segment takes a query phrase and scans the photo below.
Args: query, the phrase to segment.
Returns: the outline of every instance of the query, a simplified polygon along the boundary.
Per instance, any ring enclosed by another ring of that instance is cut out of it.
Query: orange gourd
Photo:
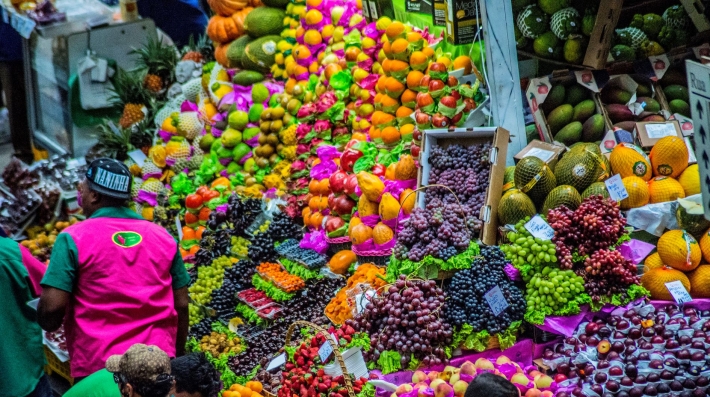
[[[211,40],[221,44],[227,43],[237,38],[241,35],[242,28],[237,27],[237,21],[235,17],[237,13],[232,14],[234,15],[228,16],[215,15],[210,18],[207,28],[207,34]]]
[[[373,240],[375,244],[381,245],[386,243],[390,241],[394,238],[394,234],[391,228],[381,222],[373,228]]]
[[[363,243],[372,238],[372,228],[362,223],[355,226],[351,229],[351,233],[350,237],[353,244],[358,245]]]
[[[357,261],[356,255],[350,250],[343,250],[336,253],[330,260],[328,264],[329,269],[334,273],[342,275],[346,273],[351,265]]]
[[[244,0],[207,0],[209,6],[213,10],[218,14],[224,16],[230,16],[236,12],[241,10],[249,5],[248,1]]]
[[[219,44],[215,46],[214,56],[216,61],[221,65],[225,67],[230,67],[229,61],[227,57],[227,51],[231,43],[225,43],[223,44]]]
[[[358,225],[363,223],[359,217],[352,217],[349,223],[347,232],[348,236],[350,236],[353,228]]]

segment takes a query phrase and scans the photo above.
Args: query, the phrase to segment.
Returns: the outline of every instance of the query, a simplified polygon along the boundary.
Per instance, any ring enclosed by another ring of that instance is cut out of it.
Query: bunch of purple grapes
[[[372,349],[365,353],[367,361],[377,361],[382,352],[395,350],[400,353],[402,367],[407,367],[412,356],[426,365],[437,365],[448,362],[444,348],[452,343],[453,330],[450,324],[445,321],[442,312],[446,296],[443,290],[437,286],[435,280],[408,280],[402,274],[381,296],[368,303],[364,311],[345,323],[358,331],[365,332],[371,335]]]
[[[595,252],[584,261],[584,270],[576,272],[585,279],[585,289],[594,301],[599,301],[603,295],[609,296],[620,293],[625,293],[630,285],[639,284],[639,278],[636,265],[624,258],[619,251],[603,249]]]

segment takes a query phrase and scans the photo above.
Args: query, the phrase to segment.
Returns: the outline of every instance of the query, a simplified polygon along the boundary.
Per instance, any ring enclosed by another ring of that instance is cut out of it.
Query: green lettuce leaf
[[[387,374],[395,372],[401,370],[401,355],[397,351],[386,350],[381,353],[377,363],[380,368],[383,374]]]
[[[262,291],[269,297],[275,301],[280,302],[286,301],[292,299],[295,295],[295,293],[288,293],[281,290],[270,282],[265,280],[258,274],[254,274],[252,278],[252,283],[255,289]]]

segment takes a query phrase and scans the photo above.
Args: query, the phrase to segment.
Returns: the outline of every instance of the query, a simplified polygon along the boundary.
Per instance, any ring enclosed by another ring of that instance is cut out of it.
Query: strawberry
[[[328,386],[325,385],[327,384],[321,383],[318,386],[318,391],[322,393],[325,393],[329,389]]]
[[[353,389],[355,392],[356,393],[360,393],[361,391],[361,387],[353,387]]]
[[[349,325],[345,325],[343,328],[346,335],[354,335],[355,333],[355,332],[354,328]]]
[[[285,369],[288,371],[293,369],[294,367],[295,369],[295,365],[289,362],[288,361],[285,365]]]
[[[348,392],[346,388],[342,388],[338,389],[338,394],[339,394],[343,397],[348,397]]]
[[[344,383],[344,379],[343,375],[340,375],[333,378],[333,382],[337,383],[338,384],[342,384]]]
[[[317,370],[317,376],[322,377],[325,375],[324,368],[323,370],[322,368]]]
[[[301,367],[305,366],[305,359],[304,361],[303,357],[299,357],[296,361],[296,364]]]
[[[309,386],[308,393],[309,393],[308,396],[310,396],[315,397],[317,394],[315,389],[312,385],[310,388]]]

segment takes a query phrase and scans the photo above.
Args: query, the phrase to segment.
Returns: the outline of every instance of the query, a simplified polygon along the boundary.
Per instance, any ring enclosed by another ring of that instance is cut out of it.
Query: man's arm
[[[178,326],[176,340],[176,356],[181,356],[185,354],[185,347],[188,333],[189,321],[189,311],[188,290],[186,286],[173,291],[174,297],[174,305],[178,315]]]
[[[38,323],[45,331],[55,331],[62,325],[68,303],[69,303],[70,295],[67,291],[44,285],[38,307]]]

